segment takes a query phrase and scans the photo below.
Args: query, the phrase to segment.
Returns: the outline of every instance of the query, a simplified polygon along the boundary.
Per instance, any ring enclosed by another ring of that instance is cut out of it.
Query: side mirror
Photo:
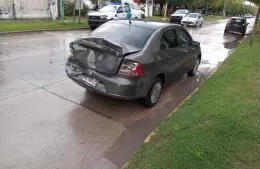
[[[117,14],[115,14],[115,17],[117,17]]]
[[[247,23],[248,26],[250,23]]]
[[[192,43],[193,46],[199,47],[200,46],[200,42],[194,41]]]
[[[189,12],[185,12],[185,14],[189,14]]]

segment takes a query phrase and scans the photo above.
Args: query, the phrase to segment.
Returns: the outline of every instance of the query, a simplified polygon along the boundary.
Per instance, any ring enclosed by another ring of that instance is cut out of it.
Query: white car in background
[[[188,14],[184,17],[183,18],[181,22],[181,25],[184,26],[191,26],[195,27],[199,26],[201,27],[203,23],[203,18],[201,14],[197,13],[190,13]]]

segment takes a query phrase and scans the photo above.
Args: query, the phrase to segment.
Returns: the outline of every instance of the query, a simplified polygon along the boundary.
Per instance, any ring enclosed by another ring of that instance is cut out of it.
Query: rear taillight
[[[230,24],[230,20],[229,19],[227,23]]]
[[[143,76],[143,70],[141,64],[134,62],[126,62],[122,64],[120,70],[119,69],[119,74],[131,76]]]

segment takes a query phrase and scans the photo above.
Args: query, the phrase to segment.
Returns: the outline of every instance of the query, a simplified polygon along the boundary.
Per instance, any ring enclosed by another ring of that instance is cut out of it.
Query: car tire
[[[190,76],[195,76],[196,73],[198,69],[200,63],[200,59],[198,56],[197,59],[196,59],[192,69],[187,73],[189,77]]]
[[[242,34],[243,37],[245,34],[245,32],[240,33]]]
[[[203,22],[201,22],[200,27],[202,27]]]
[[[145,97],[143,101],[145,106],[148,108],[152,108],[158,101],[160,97],[162,89],[162,80],[160,78],[156,78],[151,87],[146,97]]]
[[[229,33],[228,32],[225,28],[224,33],[225,34]]]
[[[194,26],[195,29],[197,26],[197,21]]]

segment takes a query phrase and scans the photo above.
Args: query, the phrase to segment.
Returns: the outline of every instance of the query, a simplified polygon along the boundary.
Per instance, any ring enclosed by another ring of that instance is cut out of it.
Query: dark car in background
[[[163,86],[170,84],[174,78],[187,73],[190,76],[194,76],[200,63],[201,55],[200,43],[193,40],[185,28],[174,24],[133,20],[132,21],[124,20],[113,20],[105,23],[92,32],[88,37],[79,39],[70,43],[70,49],[71,53],[66,64],[65,69],[68,77],[76,83],[84,88],[101,94],[120,99],[130,100],[142,98],[147,107],[152,107],[158,102]]]
[[[240,33],[243,35],[245,35],[247,28],[247,27],[249,23],[247,23],[247,19],[243,17],[231,17],[233,18],[229,19],[226,25],[224,32],[224,34],[231,32],[235,32]]]

